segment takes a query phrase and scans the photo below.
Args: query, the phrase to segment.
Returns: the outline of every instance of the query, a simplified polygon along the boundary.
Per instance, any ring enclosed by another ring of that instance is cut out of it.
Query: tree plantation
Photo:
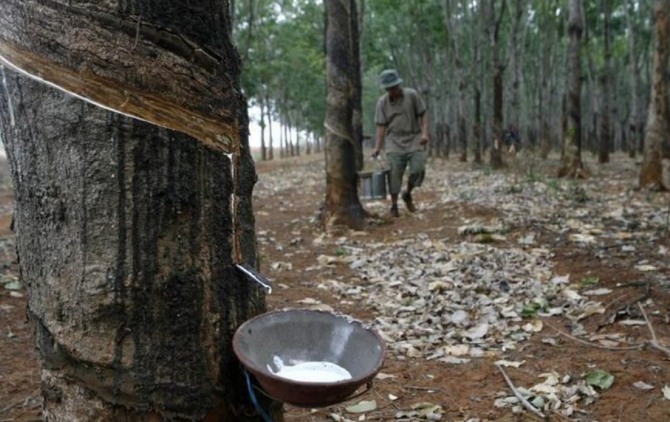
[[[660,164],[659,155],[667,155],[667,136],[656,136],[656,125],[667,132],[667,105],[653,103],[654,99],[667,104],[667,7],[667,1],[615,1],[501,0],[491,1],[427,0],[423,1],[361,0],[343,3],[355,25],[339,29],[358,39],[350,49],[359,47],[360,71],[352,67],[352,96],[357,95],[356,79],[360,76],[364,134],[374,134],[373,111],[379,93],[378,76],[384,68],[397,68],[409,86],[414,87],[427,98],[432,119],[431,155],[446,157],[456,153],[460,159],[491,163],[495,168],[505,164],[498,150],[505,130],[511,125],[519,129],[523,145],[545,158],[550,151],[562,152],[565,161],[560,175],[583,178],[589,173],[581,164],[581,153],[598,154],[599,162],[608,162],[610,152],[623,151],[631,157],[644,153],[645,163],[640,183],[661,188],[656,169]],[[235,4],[235,38],[244,62],[243,87],[251,102],[262,109],[261,127],[268,128],[269,121],[280,122],[280,139],[270,139],[271,130],[262,131],[262,159],[271,159],[274,148],[283,156],[298,154],[302,150],[319,149],[328,132],[324,128],[325,103],[322,99],[332,78],[326,72],[324,2],[299,1],[238,0]],[[361,132],[353,132],[357,144],[361,143]],[[645,137],[650,141],[645,154]]]
[[[669,421],[670,413],[670,0],[35,0],[0,0],[0,199],[0,422],[179,421],[227,422],[484,421]],[[322,368],[334,369],[338,382],[319,382]],[[282,376],[304,370],[317,368],[301,380]]]

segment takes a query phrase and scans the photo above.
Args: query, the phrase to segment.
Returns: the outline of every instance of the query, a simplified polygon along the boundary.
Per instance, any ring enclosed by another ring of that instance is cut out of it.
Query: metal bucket
[[[359,173],[361,184],[361,193],[360,195],[361,199],[386,199],[387,195],[387,178],[388,170],[379,170],[372,172],[363,172]]]
[[[370,382],[381,368],[385,355],[386,347],[380,336],[373,330],[350,318],[326,312],[303,310],[286,310],[265,313],[243,323],[236,332],[233,339],[233,348],[234,352],[243,365],[255,378],[267,395],[283,402],[302,407],[324,407],[347,400],[363,385]],[[293,364],[311,361],[326,361],[339,365],[351,374],[351,379],[333,382],[310,382],[296,381],[278,376],[273,372],[276,358],[280,358],[284,362]]]

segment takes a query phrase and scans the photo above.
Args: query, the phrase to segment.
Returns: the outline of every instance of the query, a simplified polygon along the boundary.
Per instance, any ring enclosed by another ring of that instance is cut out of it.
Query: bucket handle
[[[247,370],[243,368],[242,370],[245,378],[248,393],[256,412],[260,415],[264,422],[274,422],[271,418],[265,411],[259,403],[253,390],[256,389],[260,392],[269,397],[266,393],[259,389],[252,383],[251,378]]]

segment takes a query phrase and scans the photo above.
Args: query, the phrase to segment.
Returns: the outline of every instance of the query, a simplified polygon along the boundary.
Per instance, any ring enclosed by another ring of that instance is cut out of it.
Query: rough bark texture
[[[142,2],[113,3],[116,20],[108,32],[120,31],[119,40],[124,37],[121,23],[131,14],[177,38],[214,43],[205,49],[225,58],[215,69],[203,70],[204,63],[191,56],[190,68],[176,66],[170,71],[160,55],[155,58],[162,99],[180,93],[184,69],[195,78],[203,74],[218,75],[224,82],[206,79],[214,84],[200,89],[211,93],[190,105],[192,110],[219,110],[237,131],[231,133],[233,160],[205,138],[195,139],[186,127],[182,133],[111,112],[1,66],[0,129],[11,164],[16,197],[15,229],[22,277],[29,289],[29,317],[34,324],[42,365],[42,388],[45,418],[50,421],[118,421],[175,420],[260,421],[247,398],[240,369],[231,349],[232,333],[241,322],[265,309],[264,295],[256,285],[238,277],[231,264],[242,261],[254,264],[256,257],[251,195],[256,176],[249,151],[245,100],[238,91],[239,65],[226,31],[225,2],[193,2],[163,1],[151,8]],[[62,64],[87,63],[104,70],[128,66],[122,77],[135,81],[151,95],[157,87],[140,73],[146,64],[130,64],[113,55],[98,32],[88,32],[91,22],[102,25],[94,15],[112,3],[71,2],[64,4],[46,1],[26,1],[19,15],[1,15],[0,39],[32,40],[24,45],[29,55]],[[60,31],[88,36],[85,49],[79,36],[57,40],[33,35],[44,29],[54,33],[65,20],[80,31]],[[46,9],[53,19],[32,25],[26,19],[44,16]],[[226,101],[211,98],[222,84],[228,84],[226,92],[218,92]],[[2,3],[3,12],[16,12],[12,1]],[[277,403],[272,405],[276,418],[281,419]],[[138,44],[150,44],[139,35]]]
[[[356,0],[350,0],[349,10],[350,14],[351,52],[351,79],[353,84],[352,113],[352,126],[355,151],[355,155],[356,169],[360,171],[364,168],[364,159],[363,144],[364,132],[363,128],[362,85],[360,50],[360,24],[363,18],[358,16],[358,8]]]
[[[230,112],[229,105],[235,102],[234,81],[227,72],[229,64],[236,60],[228,39],[228,20],[220,1],[205,1],[181,2],[173,0],[146,2],[136,0],[91,2],[87,0],[7,0],[0,3],[0,61],[17,67],[30,74],[104,106],[167,128],[186,133],[220,150],[231,152],[238,135],[236,115]]]
[[[670,126],[668,120],[669,107],[668,102],[668,61],[670,54],[670,3],[666,0],[657,0],[654,5],[655,46],[653,64],[651,101],[648,115],[644,145],[644,156],[639,179],[640,188],[649,188],[659,190],[665,190],[662,174],[662,144],[668,141]]]
[[[351,59],[351,45],[349,8],[351,4],[349,0],[325,0],[326,21],[327,80],[326,133],[326,195],[323,219],[326,226],[341,225],[361,228],[364,218],[364,212],[357,195],[357,180],[353,131],[352,125],[353,99],[353,84],[350,78],[352,66]]]
[[[564,145],[562,157],[562,165],[558,172],[559,177],[585,177],[581,154],[581,135],[582,131],[581,118],[581,62],[580,45],[583,28],[583,17],[580,0],[569,0],[570,15],[568,25],[569,42],[568,49],[568,102],[567,106],[568,126],[564,138]]]

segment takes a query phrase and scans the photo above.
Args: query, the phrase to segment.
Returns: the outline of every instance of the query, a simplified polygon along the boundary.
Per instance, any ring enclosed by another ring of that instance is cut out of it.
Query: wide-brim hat
[[[404,81],[400,77],[397,71],[393,69],[388,69],[381,72],[379,80],[380,80],[380,86],[385,89],[391,88],[399,85]]]

